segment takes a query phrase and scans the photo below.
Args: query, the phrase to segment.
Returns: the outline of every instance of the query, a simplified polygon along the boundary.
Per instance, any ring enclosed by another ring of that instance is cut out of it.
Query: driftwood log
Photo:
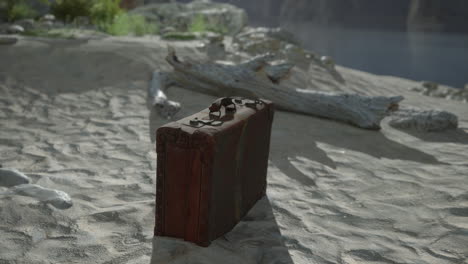
[[[340,94],[298,89],[287,88],[280,85],[281,80],[289,75],[292,65],[288,64],[270,65],[273,56],[269,54],[257,57],[238,65],[228,65],[211,62],[195,62],[189,59],[180,60],[173,49],[169,49],[169,53],[165,60],[173,67],[173,72],[154,72],[148,91],[148,107],[155,107],[158,113],[167,118],[172,117],[180,108],[180,104],[168,100],[164,92],[168,87],[174,84],[181,87],[220,97],[227,96],[240,96],[253,99],[262,98],[273,101],[277,109],[332,119],[349,123],[362,128],[376,130],[380,129],[380,122],[391,111],[396,109],[403,96],[388,97],[382,96],[367,96],[355,94]]]

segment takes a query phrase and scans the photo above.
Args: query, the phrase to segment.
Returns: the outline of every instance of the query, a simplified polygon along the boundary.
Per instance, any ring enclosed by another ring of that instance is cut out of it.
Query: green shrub
[[[120,36],[133,34],[137,36],[141,36],[147,34],[155,34],[159,31],[157,25],[153,24],[147,22],[144,16],[138,15],[132,15],[125,13],[121,13],[120,15],[116,16],[112,22],[110,23],[101,24],[100,27],[106,32],[112,35]]]
[[[202,14],[198,14],[190,24],[188,27],[188,31],[191,32],[206,32],[208,31],[218,33],[223,35],[227,33],[229,31],[224,26],[213,24],[206,21],[204,16]]]
[[[120,8],[120,0],[94,0],[94,3],[91,8],[90,13],[90,17],[93,23],[98,24],[109,24],[113,22],[116,17],[124,12],[124,10]]]
[[[188,31],[191,32],[203,32],[207,31],[207,26],[204,18],[203,15],[200,14],[196,16],[189,26]]]
[[[74,37],[73,32],[72,30],[66,29],[54,29],[50,30],[44,29],[31,29],[33,30],[28,30],[21,34],[27,36],[39,37],[58,38],[65,38],[70,39]]]
[[[163,35],[162,36],[163,39],[172,40],[184,40],[182,41],[194,40],[198,38],[197,32],[168,32]]]
[[[34,9],[24,2],[24,0],[0,0],[0,7],[2,10],[3,16],[5,16],[8,21],[14,21],[16,20],[36,17],[37,13]]]
[[[69,22],[73,21],[76,17],[82,16],[86,17],[90,17],[91,13],[91,9],[93,5],[93,1],[87,0],[56,0],[51,6],[51,13],[58,19],[64,21]]]

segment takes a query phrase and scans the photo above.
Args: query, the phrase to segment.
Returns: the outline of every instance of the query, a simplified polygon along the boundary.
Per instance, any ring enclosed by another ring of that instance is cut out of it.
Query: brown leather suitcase
[[[274,112],[273,103],[265,100],[250,100],[238,98],[223,98],[217,100],[210,108],[178,121],[167,124],[157,129],[157,153],[156,218],[155,235],[178,238],[193,242],[201,246],[208,246],[211,241],[230,231],[265,193],[271,128]]]

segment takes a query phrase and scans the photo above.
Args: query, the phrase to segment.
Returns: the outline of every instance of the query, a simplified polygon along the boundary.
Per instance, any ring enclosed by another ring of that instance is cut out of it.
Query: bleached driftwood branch
[[[155,72],[149,89],[149,106],[159,108],[162,115],[168,117],[178,111],[177,107],[164,95],[164,91],[169,85],[174,83],[181,87],[216,96],[239,96],[251,98],[262,98],[273,101],[278,109],[322,117],[347,122],[362,128],[380,130],[380,122],[389,112],[397,108],[399,101],[404,100],[402,96],[385,97],[381,96],[366,96],[355,94],[338,94],[298,89],[285,88],[279,85],[280,81],[288,75],[292,65],[283,64],[277,65],[269,65],[273,55],[268,55],[257,57],[247,62],[237,65],[227,65],[209,62],[200,63],[187,59],[181,61],[176,55],[174,50],[170,49],[166,59],[174,71],[170,73]]]
[[[173,78],[171,77],[171,73],[159,72],[155,71],[152,75],[147,92],[147,105],[148,109],[155,108],[159,115],[163,117],[168,119],[175,115],[180,109],[180,103],[168,100],[163,90],[174,84]]]

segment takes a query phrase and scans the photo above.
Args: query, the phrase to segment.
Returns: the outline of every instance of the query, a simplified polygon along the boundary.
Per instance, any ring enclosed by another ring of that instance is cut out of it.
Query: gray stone
[[[43,21],[52,21],[52,22],[56,20],[55,16],[52,14],[48,14],[44,15],[41,19]]]
[[[410,90],[421,93],[423,95],[434,97],[443,98],[451,100],[461,101],[464,102],[468,102],[468,89],[460,89],[449,87],[442,87],[437,84],[438,83],[425,81],[419,86],[410,88]]]
[[[225,34],[234,35],[247,25],[247,15],[245,11],[230,4],[218,3],[207,1],[195,1],[187,4],[174,2],[170,3],[152,4],[143,6],[136,8],[130,12],[134,14],[139,14],[144,16],[148,21],[156,23],[162,27],[174,27],[178,31],[189,31],[192,24],[196,22],[198,19],[202,18],[204,22],[205,30],[210,31],[224,31]]]
[[[29,183],[30,181],[29,177],[15,169],[0,168],[0,186],[6,187],[10,187],[18,185],[23,184]]]
[[[285,59],[290,62],[303,69],[308,69],[312,60],[315,56],[312,57],[307,51],[300,47],[296,45],[292,44],[288,44],[284,49],[282,49],[281,53],[283,54]]]
[[[436,90],[438,87],[439,86],[438,83],[429,81],[424,81],[420,84],[424,87],[431,91]]]
[[[454,114],[446,111],[438,110],[423,110],[415,108],[402,108],[392,113],[389,123],[390,126],[401,129],[412,129],[429,132],[434,131],[442,131],[450,129],[456,129],[458,126],[458,117]]]
[[[18,195],[31,197],[36,199],[42,202],[50,204],[58,209],[67,209],[72,207],[73,203],[69,195],[62,191],[53,189],[45,188],[41,186],[34,184],[23,184],[15,186],[6,192],[0,194],[7,195]]]
[[[35,22],[33,19],[23,19],[15,21],[15,24],[20,26],[24,28],[24,30],[30,30],[34,28],[36,23]]]
[[[219,38],[213,37],[209,39],[211,40],[206,44],[206,53],[209,59],[214,60],[221,60],[225,59],[226,55],[226,53],[225,46],[223,42],[223,38]]]
[[[329,69],[334,69],[335,65],[334,59],[329,56],[322,56],[320,59],[321,62],[323,66],[324,66]]]
[[[160,34],[163,35],[168,34],[166,33],[177,32],[177,31],[174,27],[170,26],[166,26],[168,27],[165,27],[160,30]]]
[[[54,22],[50,21],[42,21],[38,24],[39,26],[39,27],[47,29],[50,29],[54,27]]]
[[[10,34],[19,34],[24,32],[25,31],[23,27],[19,25],[13,24],[15,25],[10,25],[7,29],[7,33]]]
[[[288,60],[290,62],[303,69],[308,69],[313,56],[301,47],[298,40],[296,40],[293,34],[281,28],[270,28],[260,27],[256,28],[250,27],[246,27],[238,34],[233,39],[233,46],[234,51],[243,52],[253,56],[261,55],[267,53],[273,53],[280,59]]]
[[[298,45],[300,44],[299,42],[292,33],[282,28],[278,28],[256,27],[245,27],[242,31],[235,36],[236,42],[242,42],[249,39],[257,39],[266,38],[266,37],[275,39],[282,42]]]

